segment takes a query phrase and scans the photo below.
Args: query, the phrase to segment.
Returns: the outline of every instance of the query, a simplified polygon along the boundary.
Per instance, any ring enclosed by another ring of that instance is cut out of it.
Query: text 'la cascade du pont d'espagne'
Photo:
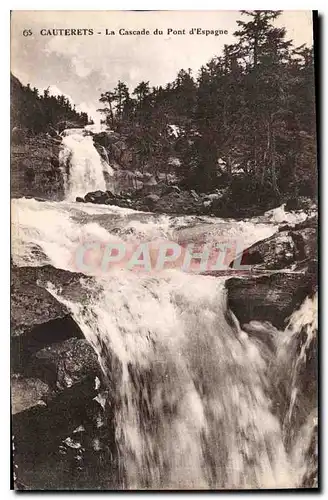
[[[217,36],[229,34],[227,30],[219,29],[205,29],[201,28],[179,29],[168,28],[164,30],[158,28],[151,30],[145,28],[139,29],[132,29],[120,28],[117,30],[107,28],[103,30],[96,30],[92,28],[62,28],[46,29],[44,28],[40,30],[40,36],[83,36],[104,35],[113,36],[117,35],[124,36],[134,36],[165,35],[167,36],[190,35]]]

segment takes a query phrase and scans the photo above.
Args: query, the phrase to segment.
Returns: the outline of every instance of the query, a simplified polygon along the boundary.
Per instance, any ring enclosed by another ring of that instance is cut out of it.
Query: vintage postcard
[[[318,488],[317,259],[317,143],[315,95],[316,12],[267,10],[223,11],[11,11],[11,326],[12,487],[17,490],[269,490]]]

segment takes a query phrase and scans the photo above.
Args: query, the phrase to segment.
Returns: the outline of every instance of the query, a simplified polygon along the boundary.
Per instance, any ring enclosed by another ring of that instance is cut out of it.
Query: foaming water
[[[76,267],[72,266],[72,257],[81,243],[97,241],[104,244],[112,242],[153,242],[167,240],[183,243],[207,244],[211,245],[223,241],[238,241],[240,251],[256,241],[270,236],[277,230],[277,226],[229,220],[202,218],[192,216],[188,217],[175,217],[164,215],[148,214],[114,206],[103,206],[88,204],[78,204],[67,201],[61,202],[40,202],[33,199],[12,199],[12,254],[15,265],[38,265],[51,264],[58,268],[75,271]]]
[[[269,383],[266,377],[266,363],[258,349],[238,327],[238,322],[227,313],[224,282],[212,277],[186,275],[175,270],[160,277],[142,277],[123,271],[106,280],[81,280],[81,294],[47,284],[48,291],[69,308],[87,338],[98,353],[102,367],[114,391],[116,441],[121,459],[123,488],[179,489],[292,487],[296,485],[285,449],[279,419],[271,412],[271,402],[266,393]],[[88,296],[88,305],[75,296]]]
[[[307,297],[300,307],[291,316],[284,332],[277,339],[277,370],[275,375],[281,390],[286,396],[286,403],[282,416],[283,433],[285,445],[292,455],[295,468],[300,478],[306,477],[306,486],[311,487],[317,486],[316,470],[317,466],[317,406],[318,402],[317,383],[318,378],[317,367],[317,342],[318,320],[318,298],[316,293],[313,297]]]
[[[97,190],[106,191],[107,187],[104,172],[109,176],[113,176],[113,171],[109,165],[102,159],[93,144],[93,139],[91,135],[86,135],[85,129],[70,129],[63,132],[62,147],[59,158],[62,173],[64,181],[65,194],[65,198],[74,202],[77,196],[83,197],[89,192]]]
[[[279,224],[284,222],[293,225],[304,221],[308,216],[305,212],[301,211],[290,212],[286,212],[285,208],[285,203],[274,209],[267,211],[263,216],[269,219],[273,222]]]

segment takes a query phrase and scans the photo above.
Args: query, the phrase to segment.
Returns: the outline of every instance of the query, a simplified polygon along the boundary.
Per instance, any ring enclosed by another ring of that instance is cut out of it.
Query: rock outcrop
[[[268,321],[277,328],[282,329],[285,325],[285,321],[292,313],[303,301],[309,295],[313,295],[316,284],[316,275],[305,270],[294,273],[272,273],[260,276],[252,276],[240,278],[232,278],[226,281],[226,285],[228,292],[228,306],[235,313],[241,324],[248,323],[253,320]]]
[[[12,370],[19,373],[25,369],[27,361],[32,354],[48,345],[74,337],[79,338],[83,337],[81,330],[74,321],[66,308],[61,304],[46,290],[37,284],[41,277],[45,282],[57,274],[63,275],[65,271],[56,270],[50,266],[40,267],[19,267],[13,266],[11,276],[11,350]],[[68,280],[71,273],[66,273]]]
[[[45,134],[32,137],[24,137],[24,139],[16,143],[12,142],[11,147],[11,197],[38,197],[51,200],[61,200],[64,196],[64,186],[63,179],[59,164],[59,153],[61,145],[61,140]]]
[[[248,323],[253,320],[270,321],[276,328],[283,328],[287,317],[302,303],[307,296],[312,296],[317,288],[317,241],[316,218],[311,218],[293,227],[286,226],[269,238],[256,243],[244,251],[241,257],[241,264],[250,266],[243,276],[229,279],[226,283],[228,294],[229,306],[240,320],[241,324]],[[234,263],[230,263],[232,268]]]
[[[55,390],[65,390],[86,379],[95,380],[95,377],[101,378],[101,372],[96,353],[89,343],[84,339],[71,338],[64,341],[52,344],[47,346],[33,354],[30,365],[31,372],[40,379],[44,381]]]
[[[63,488],[87,488],[97,480],[104,488],[113,486],[114,479],[107,469],[109,463],[113,464],[110,470],[115,471],[115,458],[114,432],[111,420],[112,414],[108,406],[109,397],[97,356],[93,348],[87,341],[67,309],[54,298],[44,287],[48,281],[54,281],[73,289],[81,275],[46,266],[37,268],[24,267],[20,268],[13,266],[12,271],[11,377],[12,419],[16,489],[33,489],[58,488],[58,477]],[[82,466],[86,460],[88,467]]]
[[[133,157],[131,149],[128,146],[125,137],[121,135],[110,130],[108,130],[93,135],[93,139],[95,146],[99,153],[107,162],[110,157],[110,161],[117,164],[124,169],[128,169],[132,165]]]
[[[204,196],[195,197],[190,191],[181,191],[179,187],[175,185],[171,185],[161,182],[154,187],[153,185],[148,188],[147,184],[143,185],[142,188],[136,191],[129,191],[115,195],[110,191],[98,191],[87,193],[84,198],[78,197],[76,202],[86,202],[98,204],[113,205],[125,208],[131,208],[135,210],[146,211],[151,211],[157,213],[162,213],[184,215],[206,215],[211,214],[211,206],[206,204],[203,200]]]
[[[313,217],[303,222],[292,227],[288,225],[281,227],[279,231],[267,239],[260,241],[243,251],[242,255],[237,256],[237,260],[241,262],[241,264],[250,266],[251,270],[271,270],[286,269],[290,267],[299,265],[302,262],[311,259],[317,259],[317,218]],[[234,261],[229,265],[234,268]]]

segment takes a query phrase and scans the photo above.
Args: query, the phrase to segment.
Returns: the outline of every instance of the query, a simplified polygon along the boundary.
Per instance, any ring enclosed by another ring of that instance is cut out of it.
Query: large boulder
[[[277,233],[270,237],[262,241],[256,243],[242,252],[241,264],[245,266],[247,265],[259,269],[281,269],[289,267],[295,260],[296,247],[295,246],[294,240],[289,232],[285,232],[281,233]],[[230,267],[234,267],[235,261],[230,264]],[[240,255],[236,257],[240,260]]]
[[[85,203],[86,202],[98,204],[105,204],[105,203],[108,198],[108,197],[107,193],[100,190],[96,191],[87,193],[84,198]]]
[[[32,267],[21,267],[13,266],[11,274],[11,331],[13,336],[27,335],[33,328],[54,320],[62,320],[68,316],[68,310],[61,304],[46,290],[38,286],[37,282],[40,272],[40,268]]]
[[[248,323],[253,320],[264,321],[268,321],[277,328],[284,328],[286,318],[290,316],[295,309],[300,306],[305,298],[314,294],[317,286],[317,276],[315,263],[312,265],[303,270],[295,272],[275,272],[257,276],[250,275],[239,278],[231,278],[226,281],[226,287],[228,290],[228,304],[230,309],[235,313],[241,324]]]
[[[160,196],[158,201],[152,210],[159,213],[178,214],[189,214],[187,215],[195,214],[199,215],[204,213],[204,209],[202,203],[200,199],[196,199],[191,195],[189,191],[181,191],[177,186],[172,189],[170,186],[166,193],[164,189],[163,195]]]
[[[297,250],[297,260],[313,259],[317,258],[318,247],[317,232],[316,228],[307,227],[307,228],[302,229],[292,232],[292,236],[294,240]]]
[[[38,490],[63,488],[68,489],[90,488],[93,483],[102,484],[98,475],[99,468],[107,467],[107,477],[111,477],[112,471],[108,469],[111,459],[115,453],[114,430],[111,424],[111,416],[105,399],[106,395],[97,384],[97,380],[88,378],[64,390],[47,392],[47,385],[35,379],[20,380],[12,383],[12,406],[15,410],[12,417],[13,459],[15,470],[15,489],[24,490]],[[108,450],[106,455],[99,453],[99,449]],[[105,464],[101,463],[105,458]]]
[[[87,489],[96,483],[105,489],[112,486],[114,467],[108,473],[108,464],[112,464],[116,451],[112,421],[113,415],[111,410],[113,402],[109,401],[110,393],[104,382],[97,356],[66,308],[59,303],[44,287],[50,282],[57,288],[63,288],[72,299],[77,293],[80,300],[86,299],[80,281],[89,279],[77,273],[72,273],[47,266],[36,268],[19,268],[12,266],[12,331],[15,348],[11,350],[11,364],[12,374],[11,387],[13,454],[15,469],[15,489],[56,489],[59,483],[62,488],[72,489],[76,488]]]
[[[299,306],[307,296],[312,296],[317,288],[317,219],[314,217],[293,226],[284,226],[282,230],[265,240],[256,243],[242,253],[241,264],[250,266],[249,272],[242,277],[229,279],[226,283],[228,289],[229,305],[243,325],[253,320],[269,321],[278,328],[284,327],[286,318]]]
[[[43,399],[49,395],[51,391],[49,385],[43,381],[37,378],[27,378],[17,374],[11,376],[11,408],[12,416],[26,410],[43,404]]]
[[[307,220],[293,228],[286,226],[281,230],[265,240],[260,241],[243,251],[242,255],[237,256],[237,259],[230,264],[230,267],[235,267],[236,260],[243,265],[248,265],[254,270],[272,270],[285,269],[290,267],[305,260],[317,258],[317,230],[312,219],[307,224]]]
[[[160,198],[158,195],[154,194],[150,194],[146,196],[145,200],[147,204],[151,207],[153,207],[159,202]]]
[[[86,377],[95,379],[96,376],[101,377],[101,372],[96,353],[89,343],[84,339],[71,338],[65,341],[49,345],[38,351],[32,357],[30,367],[29,367],[35,376],[44,381],[50,386],[59,390],[63,390],[83,381]]]
[[[48,281],[58,279],[69,286],[70,281],[78,279],[80,275],[56,269],[50,266],[39,267],[20,267],[12,266],[11,279],[11,366],[13,371],[21,372],[33,353],[53,343],[63,341],[73,337],[83,338],[82,332],[71,316],[67,308],[55,299],[44,287]],[[44,286],[38,286],[41,278]]]

